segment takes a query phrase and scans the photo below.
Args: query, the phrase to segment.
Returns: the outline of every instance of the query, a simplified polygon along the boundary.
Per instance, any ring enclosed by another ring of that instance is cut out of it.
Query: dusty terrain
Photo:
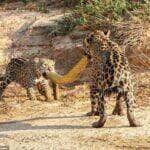
[[[47,102],[41,101],[29,101],[26,97],[23,89],[18,90],[15,95],[13,91],[18,88],[12,84],[5,93],[5,102],[1,103],[0,128],[0,146],[7,146],[11,149],[15,150],[28,149],[26,150],[33,149],[41,150],[50,149],[57,149],[55,150],[63,149],[67,150],[76,149],[115,149],[150,149],[150,102],[150,73],[142,73],[135,76],[138,80],[137,99],[136,107],[135,109],[136,113],[136,117],[141,123],[143,127],[134,128],[130,128],[127,121],[126,116],[112,116],[111,114],[114,104],[113,97],[108,102],[107,109],[108,115],[108,119],[104,128],[99,129],[95,129],[91,127],[92,122],[97,120],[99,117],[88,117],[84,115],[90,108],[90,104],[88,90],[86,85],[82,86],[77,86],[75,89],[71,90],[60,91],[60,100],[58,101]]]
[[[109,99],[107,107],[108,119],[104,128],[98,129],[91,128],[91,124],[99,118],[97,117],[88,117],[84,115],[90,110],[89,90],[88,90],[87,85],[80,85],[71,90],[61,90],[59,101],[55,101],[47,102],[43,101],[43,97],[38,101],[29,101],[25,94],[25,90],[18,85],[12,84],[8,87],[4,94],[4,101],[0,103],[0,150],[8,149],[13,150],[79,150],[77,149],[86,150],[95,150],[99,149],[101,150],[105,149],[116,150],[118,149],[129,150],[133,149],[140,150],[150,149],[150,72],[136,73],[137,88],[136,95],[136,105],[135,109],[136,113],[136,118],[141,122],[142,126],[137,128],[130,128],[127,121],[126,116],[112,116],[111,114],[114,104],[114,96]],[[47,14],[26,10],[22,11],[16,10],[0,10],[0,62],[4,63],[7,53],[12,53],[14,56],[20,50],[41,50],[49,48],[49,39],[47,35],[42,36],[44,27],[52,23],[53,25],[53,20],[57,19],[63,15],[62,10],[54,9]],[[30,29],[36,29],[31,34],[29,33]]]

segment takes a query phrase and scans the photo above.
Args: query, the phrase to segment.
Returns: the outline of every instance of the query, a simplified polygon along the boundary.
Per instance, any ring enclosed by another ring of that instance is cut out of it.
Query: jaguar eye
[[[87,39],[87,43],[92,43],[94,38],[94,35],[90,35]]]
[[[87,40],[88,43],[92,43],[93,39],[92,37],[89,37]]]

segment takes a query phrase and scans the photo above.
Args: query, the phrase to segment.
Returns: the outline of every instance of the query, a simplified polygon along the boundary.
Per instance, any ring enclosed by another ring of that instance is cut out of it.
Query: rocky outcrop
[[[56,25],[55,19],[56,20],[60,20],[58,19],[62,18],[63,14],[60,10],[51,10],[51,12],[47,14],[43,14],[38,12],[35,12],[21,11],[14,10],[10,12],[4,12],[0,13],[0,49],[1,59],[2,57],[0,64],[5,63],[6,59],[8,59],[12,57],[16,57],[21,55],[25,55],[27,57],[33,56],[40,55],[40,56],[48,51],[50,51],[51,47],[51,42],[49,35],[50,31],[49,33],[50,28]]]

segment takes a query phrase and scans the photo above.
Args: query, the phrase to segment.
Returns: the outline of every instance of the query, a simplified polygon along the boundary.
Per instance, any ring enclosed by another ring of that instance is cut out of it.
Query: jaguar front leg
[[[3,97],[3,93],[6,88],[12,81],[10,77],[8,76],[4,77],[3,76],[3,81],[1,81],[0,86],[0,100],[3,100],[2,95]]]
[[[99,114],[98,110],[97,109],[97,105],[95,101],[92,101],[91,104],[91,111],[86,114],[88,116],[98,116]]]
[[[140,123],[135,120],[133,108],[134,98],[133,93],[129,92],[126,92],[124,95],[125,100],[127,108],[127,116],[129,123],[131,127],[137,127],[141,126]]]
[[[33,87],[28,87],[27,90],[27,96],[28,96],[30,100],[36,101],[37,99],[35,91]]]
[[[36,80],[36,83],[39,93],[44,96],[46,101],[50,101],[51,99],[51,91],[52,93],[49,83],[49,81],[42,77],[38,80]]]
[[[53,95],[55,100],[58,100],[59,98],[59,85],[53,82],[52,83]]]
[[[112,113],[114,115],[120,115],[120,116],[124,115],[123,108],[123,101],[121,99],[122,95],[120,92],[117,96],[116,100],[116,104],[114,109]]]
[[[94,84],[90,85],[90,93],[91,107],[91,111],[86,114],[88,116],[98,116],[99,114],[98,109],[98,105],[97,107],[98,103],[99,94],[98,96],[99,93],[97,92],[99,91],[97,86],[93,83]]]
[[[106,109],[105,107],[106,103],[104,99],[104,96],[103,92],[100,92],[98,102],[98,110],[100,118],[98,121],[93,123],[92,125],[94,128],[98,128],[103,127],[107,119],[107,116],[105,108]]]
[[[42,87],[44,91],[45,100],[47,101],[51,101],[52,100],[52,96],[51,95],[52,91],[49,84],[49,81],[45,79],[43,79]]]

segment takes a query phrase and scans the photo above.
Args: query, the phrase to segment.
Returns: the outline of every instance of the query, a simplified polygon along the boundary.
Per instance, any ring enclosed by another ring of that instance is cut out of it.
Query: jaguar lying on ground
[[[127,117],[131,127],[135,127],[140,125],[135,121],[133,109],[134,98],[133,91],[133,86],[131,80],[131,75],[129,66],[128,61],[125,55],[125,52],[115,43],[111,41],[109,37],[109,31],[107,35],[106,35],[101,31],[96,31],[91,33],[86,36],[83,43],[84,47],[84,54],[88,59],[88,61],[91,67],[90,73],[90,77],[91,81],[90,80],[91,96],[91,111],[88,115],[100,114],[100,118],[98,122],[93,123],[93,127],[100,127],[104,126],[105,123],[107,118],[105,107],[106,103],[104,98],[106,95],[110,95],[112,93],[117,93],[117,97],[116,106],[113,113],[116,114],[122,114],[121,100],[119,99],[123,98],[125,100],[127,108]]]
[[[6,67],[6,69],[5,73],[0,79],[1,80],[0,85],[0,98],[2,98],[3,93],[6,87],[12,82],[14,82],[19,83],[19,84],[27,89],[27,94],[30,100],[37,100],[37,99],[34,88],[35,84],[37,86],[39,93],[45,96],[46,100],[50,100],[51,98],[51,89],[49,85],[49,81],[45,79],[42,75],[42,73],[48,70],[48,71],[52,72],[56,71],[54,69],[54,64],[55,64],[53,60],[45,59],[44,58],[42,59],[36,58],[32,60],[33,59],[16,58],[12,58]],[[57,94],[56,87],[57,87],[55,83],[52,83],[53,90],[55,99],[57,98]]]

